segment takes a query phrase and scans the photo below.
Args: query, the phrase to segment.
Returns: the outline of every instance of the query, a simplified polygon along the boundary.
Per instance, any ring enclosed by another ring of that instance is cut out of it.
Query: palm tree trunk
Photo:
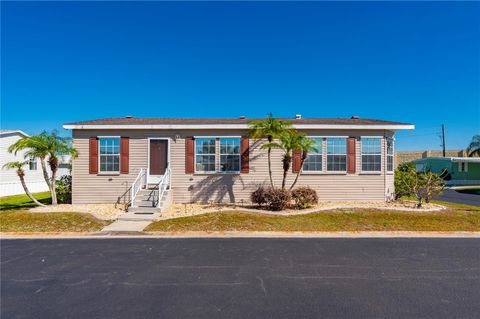
[[[52,200],[52,205],[54,205],[58,204],[57,200],[56,191],[56,175],[58,168],[58,160],[56,157],[52,156],[51,156],[49,160],[49,162],[50,168],[52,172],[51,181],[51,190],[50,188]]]
[[[288,170],[285,170],[284,168],[282,183],[282,189],[285,189],[285,187],[287,175]]]
[[[52,189],[52,187],[48,173],[44,157],[40,157],[40,159],[43,175],[45,181],[48,186],[50,193]]]
[[[305,159],[302,156],[300,167],[298,171],[294,180],[294,181],[289,189],[290,190],[292,190],[296,184],[298,180],[304,164]]]
[[[274,189],[273,177],[272,177],[271,160],[271,148],[268,148],[267,155],[268,153],[268,166],[269,176],[272,189],[273,187]]]
[[[28,188],[24,179],[24,175],[23,172],[17,172],[17,176],[18,175],[21,182],[21,184],[27,196],[36,204],[40,206],[45,206],[43,207],[47,206],[41,203],[36,199],[33,196],[28,189]]]
[[[290,168],[291,162],[291,156],[290,158],[287,154],[283,159],[283,174],[282,185],[282,189],[285,189],[286,181],[288,172]]]
[[[55,170],[53,171],[52,172],[51,185],[51,189],[50,189],[52,197],[52,205],[54,205],[58,204],[57,199],[55,183],[56,183],[56,170]]]

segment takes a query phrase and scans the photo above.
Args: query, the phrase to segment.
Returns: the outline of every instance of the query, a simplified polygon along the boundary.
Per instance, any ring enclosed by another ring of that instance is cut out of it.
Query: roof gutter
[[[122,129],[132,129],[136,130],[147,129],[159,129],[166,130],[173,129],[171,130],[180,129],[217,129],[221,130],[228,129],[248,129],[251,127],[247,124],[131,124],[109,125],[96,125],[66,124],[62,126],[65,129],[90,130],[91,129],[101,130]],[[410,124],[388,125],[352,125],[330,124],[298,124],[293,126],[297,129],[340,129],[361,130],[365,129],[370,130],[374,129],[383,130],[412,130],[416,127]]]

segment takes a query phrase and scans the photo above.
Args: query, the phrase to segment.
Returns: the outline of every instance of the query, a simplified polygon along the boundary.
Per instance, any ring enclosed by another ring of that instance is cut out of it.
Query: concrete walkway
[[[140,220],[135,221],[131,220],[118,220],[107,226],[102,229],[102,232],[140,232],[148,226],[152,221]]]

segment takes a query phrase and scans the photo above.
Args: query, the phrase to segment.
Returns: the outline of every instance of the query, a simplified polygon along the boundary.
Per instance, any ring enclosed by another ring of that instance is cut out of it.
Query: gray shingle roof
[[[64,125],[204,125],[213,124],[217,125],[226,124],[247,124],[253,121],[263,120],[263,118],[146,118],[124,117],[122,118],[108,118],[75,122],[71,123],[67,123]],[[295,124],[326,125],[412,125],[408,123],[371,119],[359,118],[303,118],[299,119],[279,118],[283,121],[288,121],[295,125]]]

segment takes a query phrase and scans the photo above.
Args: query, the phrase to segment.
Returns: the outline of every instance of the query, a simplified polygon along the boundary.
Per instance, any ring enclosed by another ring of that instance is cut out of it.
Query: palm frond
[[[467,148],[467,155],[470,156],[470,157],[475,155],[480,156],[480,134],[477,134],[473,136],[471,141],[468,147]]]
[[[7,170],[14,169],[18,170],[22,168],[24,166],[28,164],[28,161],[22,161],[24,162],[16,161],[12,161],[14,162],[9,162],[3,165],[2,168]]]

